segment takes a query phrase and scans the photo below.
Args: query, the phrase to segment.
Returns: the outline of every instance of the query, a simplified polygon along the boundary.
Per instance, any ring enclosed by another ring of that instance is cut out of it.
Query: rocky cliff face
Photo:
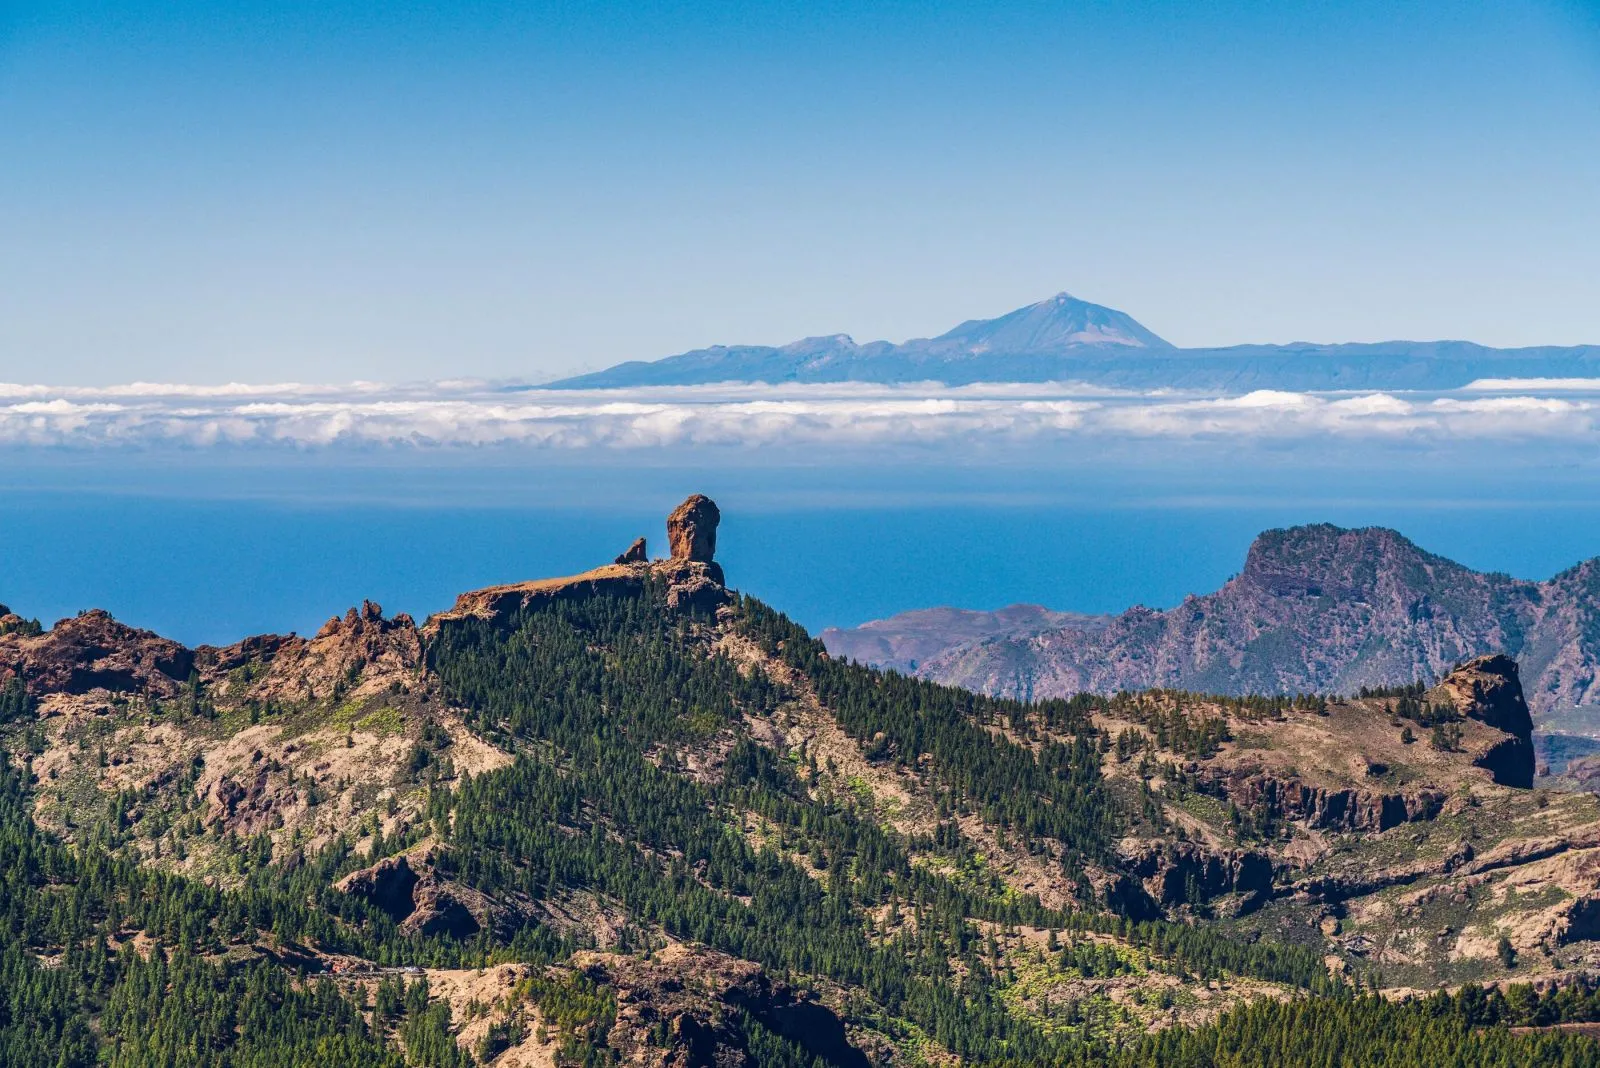
[[[868,1068],[868,1058],[850,1043],[843,1023],[831,1008],[804,997],[787,984],[770,978],[759,965],[710,950],[677,945],[644,960],[610,953],[580,953],[574,960],[588,978],[617,990],[617,1014],[607,1040],[623,1063],[659,1064],[666,1068],[697,1068],[702,1065],[735,1068],[756,1068],[759,1064],[729,1019],[739,1010],[750,1013],[773,1031],[789,1039],[820,1063],[845,1068]],[[651,1032],[667,1036],[669,1050],[652,1049]]]
[[[341,892],[366,900],[386,913],[404,932],[424,935],[447,935],[457,938],[470,938],[487,929],[503,936],[512,930],[512,910],[480,893],[441,876],[437,869],[441,851],[431,844],[398,856],[386,857],[371,866],[349,874],[336,885]]]
[[[1524,788],[1533,786],[1536,761],[1532,735],[1532,722],[1520,682],[1518,666],[1509,656],[1495,654],[1475,658],[1459,666],[1443,679],[1429,695],[1454,708],[1459,715],[1482,722],[1506,735],[1503,740],[1493,742],[1476,757],[1474,764],[1489,770],[1497,783]]]
[[[1544,721],[1600,701],[1600,562],[1591,561],[1542,583],[1477,572],[1419,548],[1393,530],[1317,525],[1265,532],[1253,542],[1241,573],[1212,594],[1191,597],[1166,612],[1137,607],[1108,620],[1074,620],[1043,631],[1028,625],[975,638],[951,628],[942,650],[923,656],[915,671],[922,677],[994,694],[1035,698],[1163,686],[1222,693],[1356,692],[1363,687],[1395,686],[1439,677],[1466,658],[1502,651],[1520,662],[1531,710]],[[868,648],[866,637],[891,649],[903,630],[927,650],[932,638],[919,619],[898,617],[826,639],[843,654]]]
[[[667,517],[667,529],[671,556],[674,560],[712,563],[715,553],[717,528],[720,522],[720,511],[711,499],[696,493],[684,501]]]

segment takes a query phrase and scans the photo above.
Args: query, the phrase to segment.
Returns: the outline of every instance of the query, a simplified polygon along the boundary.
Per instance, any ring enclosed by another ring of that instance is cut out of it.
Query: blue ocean
[[[457,592],[489,584],[576,572],[605,562],[642,534],[663,554],[665,512],[690,492],[710,492],[724,512],[718,550],[731,584],[776,606],[814,631],[932,605],[990,608],[1025,601],[1066,610],[1109,613],[1138,603],[1160,608],[1214,588],[1240,569],[1252,537],[1265,528],[1312,522],[1395,527],[1425,548],[1477,568],[1540,579],[1600,552],[1600,503],[1580,491],[1508,483],[1461,492],[1462,481],[1441,477],[1375,488],[1302,473],[1153,482],[1020,470],[627,467],[542,469],[521,465],[227,465],[71,458],[7,471],[0,480],[0,603],[48,623],[88,607],[104,607],[125,621],[192,643],[226,643],[259,632],[309,631],[364,598],[420,618],[449,606]]]

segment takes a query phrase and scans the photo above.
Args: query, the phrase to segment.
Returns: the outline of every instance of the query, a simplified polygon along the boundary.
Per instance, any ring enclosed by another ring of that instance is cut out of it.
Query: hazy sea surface
[[[815,631],[936,604],[990,608],[1021,601],[1086,612],[1113,612],[1137,603],[1163,607],[1214,588],[1240,569],[1251,538],[1265,528],[1308,522],[1392,525],[1426,548],[1475,567],[1540,579],[1600,552],[1600,501],[1576,490],[1505,483],[1465,492],[1447,477],[1377,489],[1314,472],[1207,479],[1203,472],[1143,482],[1126,477],[1089,478],[1046,471],[619,468],[600,471],[440,467],[219,470],[93,463],[8,470],[0,480],[0,602],[47,623],[92,606],[189,643],[225,643],[255,632],[314,631],[325,619],[366,598],[419,617],[449,606],[457,592],[488,584],[570,573],[606,562],[642,534],[658,556],[665,548],[663,516],[688,491],[709,491],[724,510],[718,550],[731,584],[771,603]]]

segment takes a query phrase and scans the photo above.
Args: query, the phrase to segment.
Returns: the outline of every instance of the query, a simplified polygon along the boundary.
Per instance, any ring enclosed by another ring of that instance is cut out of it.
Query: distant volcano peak
[[[990,320],[970,320],[935,339],[935,343],[956,343],[972,354],[996,353],[1021,354],[1057,353],[1083,346],[1121,346],[1138,349],[1172,349],[1170,344],[1121,311],[1078,299],[1068,292],[1062,291],[1051,297]]]

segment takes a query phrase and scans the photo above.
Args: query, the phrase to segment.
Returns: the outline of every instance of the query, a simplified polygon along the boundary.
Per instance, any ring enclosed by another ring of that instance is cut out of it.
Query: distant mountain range
[[[1258,345],[1205,349],[1178,349],[1123,312],[1061,294],[994,319],[968,321],[933,339],[859,344],[845,334],[806,338],[781,347],[755,345],[713,346],[650,362],[635,361],[539,387],[585,389],[728,383],[832,383],[855,381],[882,384],[1070,381],[1123,389],[1177,388],[1237,392],[1259,389],[1454,389],[1481,378],[1549,378],[1600,377],[1600,345],[1496,349],[1460,341]]]
[[[1593,715],[1600,707],[1600,559],[1588,560],[1542,583],[1475,571],[1422,549],[1391,529],[1345,529],[1323,524],[1264,532],[1251,545],[1243,571],[1212,594],[1190,597],[1166,612],[1137,607],[1115,616],[1068,616],[1020,605],[993,614],[936,610],[908,613],[848,630],[830,629],[821,636],[830,653],[994,695],[1038,698],[1164,686],[1228,694],[1320,692],[1344,693],[1435,678],[1469,656],[1502,650],[1518,658],[1530,705],[1542,725],[1594,733]]]

